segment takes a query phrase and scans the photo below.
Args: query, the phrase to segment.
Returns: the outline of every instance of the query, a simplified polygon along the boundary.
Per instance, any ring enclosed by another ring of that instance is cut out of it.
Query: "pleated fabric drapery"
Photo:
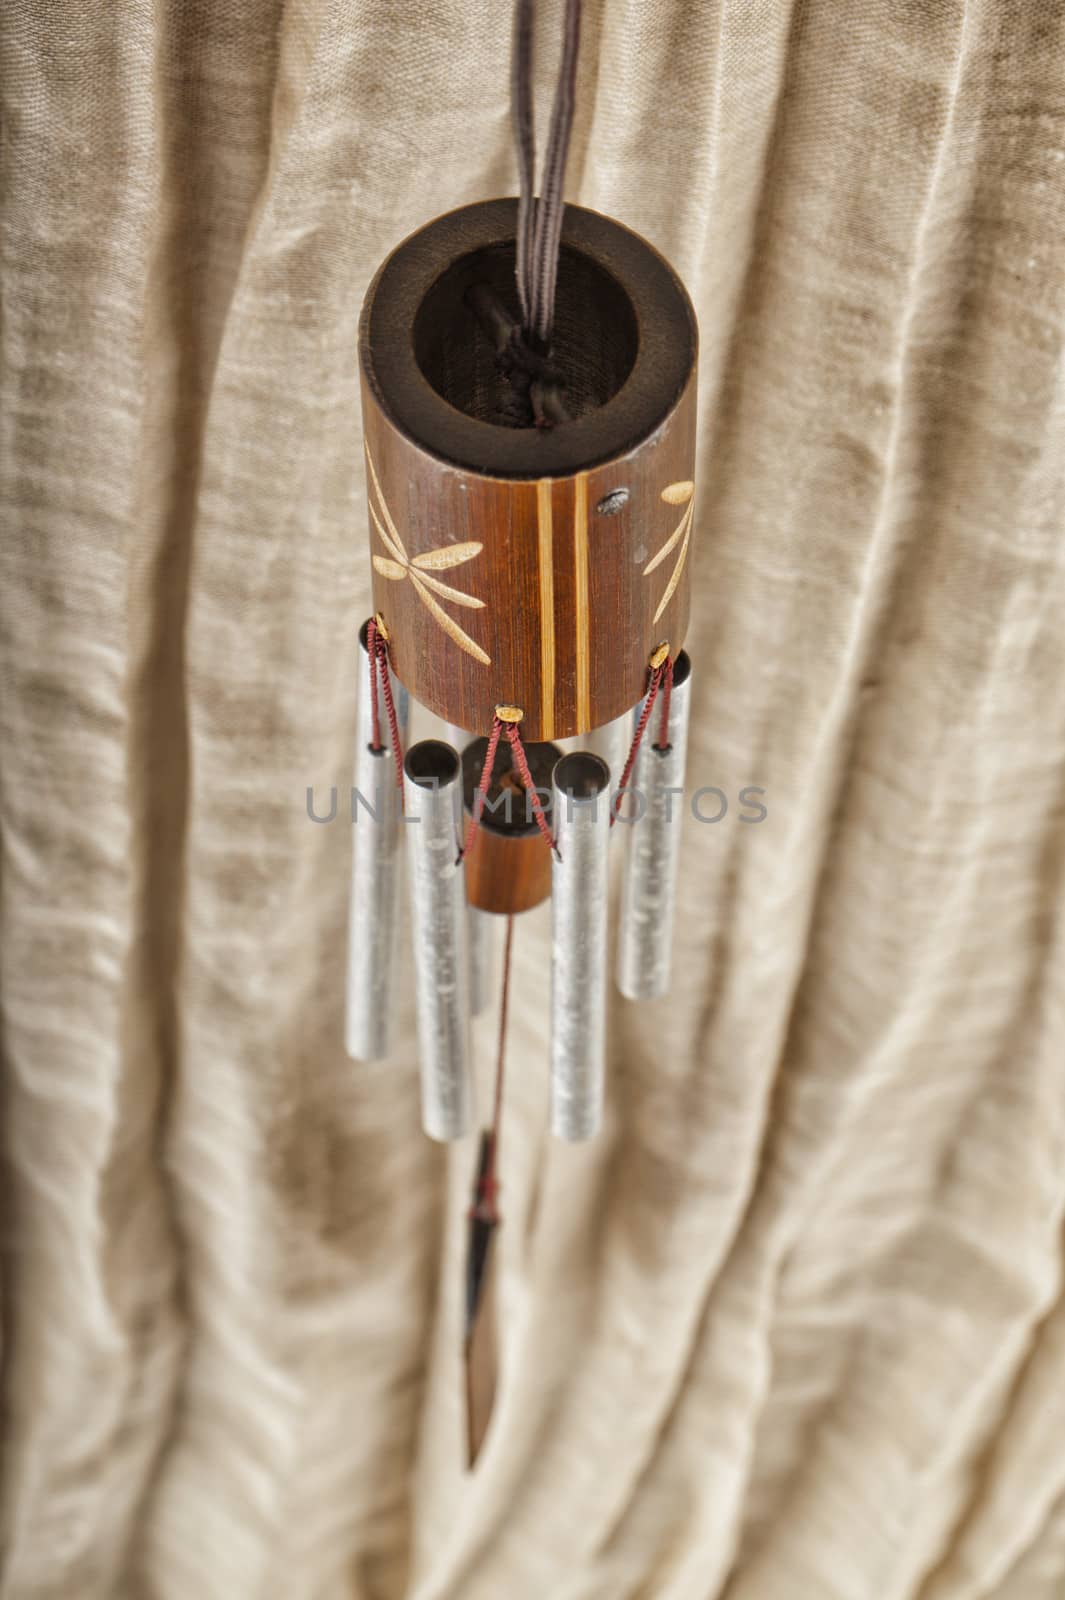
[[[1065,857],[1065,3],[994,0],[588,0],[569,195],[640,230],[676,263],[695,299],[702,335],[690,786],[721,789],[683,844],[674,995],[666,1003],[612,1006],[607,1132],[584,1148],[552,1143],[546,1129],[547,917],[522,921],[515,944],[500,1262],[502,1368],[496,1415],[475,1476],[462,1473],[461,1261],[474,1140],[444,1153],[420,1135],[409,995],[393,1060],[352,1064],[342,1046],[356,638],[369,595],[355,338],[360,299],[381,256],[431,214],[516,188],[506,96],[509,7],[484,0],[119,0],[93,7],[24,0],[0,19],[2,382],[0,668],[0,1019],[4,1070],[2,1600],[1057,1600],[1065,1587],[1065,946],[1061,910]],[[539,87],[549,91],[560,7],[540,6]],[[764,822],[741,822],[742,787],[763,787]],[[494,1017],[476,1035],[487,1095]]]

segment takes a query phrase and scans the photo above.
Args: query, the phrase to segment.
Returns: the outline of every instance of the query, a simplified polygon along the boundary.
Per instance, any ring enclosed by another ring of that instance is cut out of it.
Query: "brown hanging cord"
[[[371,748],[376,754],[383,749],[378,700],[378,685],[384,699],[396,772],[396,784],[402,790],[403,784],[403,752],[392,688],[388,648],[382,626],[375,615],[367,623],[367,639],[371,692]]]
[[[533,199],[534,129],[531,85],[533,0],[517,0],[512,75],[512,112],[520,180],[517,278],[526,338],[545,352],[551,341],[563,207],[563,185],[572,132],[581,20],[581,0],[566,0],[562,50],[538,200]]]
[[[560,392],[564,381],[550,359],[564,202],[563,190],[574,117],[582,0],[566,0],[561,56],[538,200],[533,194],[535,151],[532,73],[534,0],[516,0],[511,67],[511,111],[519,176],[519,194],[516,249],[516,283],[522,323],[515,322],[488,284],[474,284],[466,293],[467,300],[496,349],[498,369],[508,382],[508,392],[500,407],[501,419],[511,426],[549,428],[570,418]]]
[[[533,275],[532,247],[534,216],[534,126],[531,83],[533,0],[516,0],[514,19],[514,36],[511,69],[511,112],[519,174],[519,195],[516,248],[516,280],[525,333],[530,335],[532,328],[531,305],[531,282]]]

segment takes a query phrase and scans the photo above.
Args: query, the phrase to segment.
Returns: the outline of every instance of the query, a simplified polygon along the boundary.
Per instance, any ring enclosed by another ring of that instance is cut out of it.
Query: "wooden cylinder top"
[[[626,712],[645,691],[649,654],[665,640],[676,655],[687,627],[694,484],[696,324],[686,291],[666,261],[638,236],[609,218],[569,205],[564,214],[551,365],[569,418],[549,428],[515,425],[512,388],[500,369],[499,352],[475,307],[482,293],[515,323],[519,316],[514,280],[516,201],[474,204],[436,219],[400,245],[382,265],[367,295],[359,331],[375,609],[386,625],[394,671],[413,696],[444,719],[473,733],[487,734],[500,701],[522,708],[522,737],[539,742],[586,732]]]

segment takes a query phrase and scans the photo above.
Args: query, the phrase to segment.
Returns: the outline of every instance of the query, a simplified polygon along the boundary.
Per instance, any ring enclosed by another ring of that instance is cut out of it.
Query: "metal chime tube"
[[[494,922],[492,914],[480,910],[474,906],[468,906],[468,926],[471,1015],[477,1017],[485,1011],[494,997],[492,991],[494,944]]]
[[[380,676],[378,680],[378,715],[384,743],[380,750],[372,750],[372,697],[366,627],[360,633],[353,825],[352,888],[350,903],[345,1038],[347,1054],[358,1060],[376,1060],[388,1054],[393,974],[395,965],[399,856],[400,796]],[[405,741],[409,707],[407,691],[391,679],[401,739]]]
[[[617,986],[628,999],[643,1000],[664,996],[670,988],[673,927],[681,829],[691,687],[689,658],[681,651],[675,664],[669,706],[667,743],[662,746],[659,708],[656,704],[640,748],[629,787],[635,793],[621,805],[621,814],[634,805],[634,820],[624,826],[630,837],[624,876],[617,962]]]
[[[404,792],[410,868],[411,912],[424,1130],[439,1141],[461,1137],[469,1130],[472,1112],[470,1056],[470,989],[464,868],[459,860],[462,790],[460,758],[451,746],[433,739],[414,744],[405,759]]]
[[[557,849],[552,871],[551,1124],[554,1135],[570,1141],[593,1137],[601,1125],[604,1092],[608,860],[610,821],[610,771],[600,758],[583,750],[566,755],[555,765],[553,777],[553,816]]]
[[[493,927],[490,919],[474,905],[468,907],[468,942],[470,985],[470,1008],[472,1017],[477,1017],[485,1011],[493,998],[491,990],[493,971]],[[454,748],[461,757],[472,736],[456,724],[444,722],[444,740]]]
[[[580,747],[600,757],[609,768],[612,780],[615,784],[620,779],[632,739],[634,723],[634,711],[630,710],[586,734],[578,743]]]

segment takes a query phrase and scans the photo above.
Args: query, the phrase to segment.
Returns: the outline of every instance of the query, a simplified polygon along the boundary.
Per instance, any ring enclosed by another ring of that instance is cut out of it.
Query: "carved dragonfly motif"
[[[369,514],[374,527],[389,556],[372,554],[374,569],[383,577],[392,581],[402,581],[409,578],[416,593],[434,619],[461,649],[482,665],[490,665],[490,657],[439,604],[435,594],[455,605],[474,610],[484,609],[485,602],[440,580],[434,574],[463,564],[481,553],[484,545],[476,541],[455,543],[409,557],[385,500],[372,458],[367,448],[366,455],[372,492],[368,497]]]
[[[657,623],[675,593],[683,571],[689,547],[694,506],[694,483],[690,481],[678,481],[664,488],[660,497],[665,503],[676,506],[683,505],[685,509],[680,521],[661,548],[644,569],[644,576],[650,575],[670,554],[680,542],[680,549],[669,581],[654,615],[653,623]]]

